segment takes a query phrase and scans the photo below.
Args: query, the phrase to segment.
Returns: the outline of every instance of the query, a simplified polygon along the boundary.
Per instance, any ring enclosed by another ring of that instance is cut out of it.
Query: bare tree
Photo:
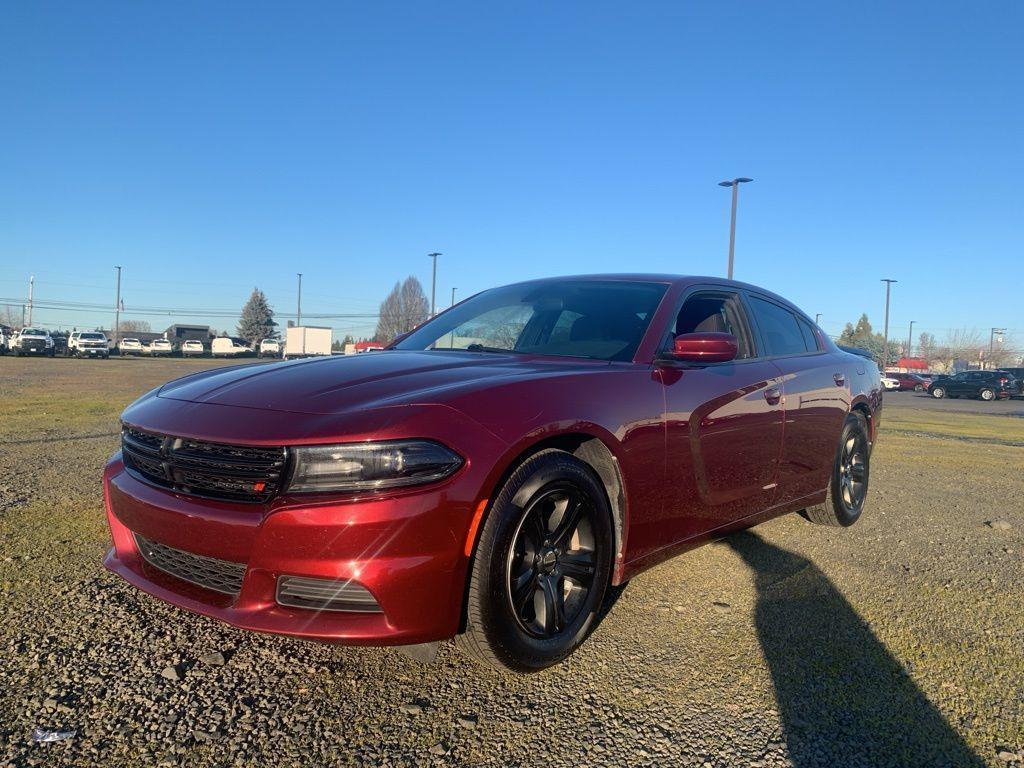
[[[0,325],[5,325],[11,327],[20,327],[22,320],[22,309],[20,305],[5,304],[0,306]]]
[[[935,346],[933,354],[929,361],[937,369],[948,372],[954,368],[957,360],[977,361],[979,357],[979,351],[987,347],[987,341],[983,341],[981,333],[975,329],[951,329],[946,335],[942,343]]]
[[[417,278],[410,276],[404,281],[396,284],[380,306],[379,318],[375,336],[375,340],[382,343],[387,343],[399,336],[412,330],[427,319],[429,312],[429,304],[422,286]]]
[[[120,331],[122,334],[128,332],[140,332],[147,333],[152,332],[151,324],[147,321],[141,320],[122,320],[119,324]]]

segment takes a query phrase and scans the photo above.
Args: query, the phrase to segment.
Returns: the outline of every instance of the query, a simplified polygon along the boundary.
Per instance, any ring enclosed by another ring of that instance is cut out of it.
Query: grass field
[[[358,765],[943,766],[1002,766],[1024,763],[1024,476],[1024,421],[1009,417],[886,408],[881,438],[872,457],[872,484],[866,516],[852,529],[822,529],[792,515],[689,553],[634,579],[589,641],[568,663],[536,677],[507,677],[472,666],[447,645],[434,665],[425,668],[389,650],[340,648],[242,632],[154,601],[104,572],[99,562],[108,544],[99,480],[104,461],[117,447],[117,415],[132,399],[165,380],[210,365],[212,361],[146,360],[90,361],[0,358],[0,649],[0,765]],[[36,727],[76,729],[76,738],[54,745],[31,744],[30,733]],[[224,666],[202,661],[212,651],[224,653]]]

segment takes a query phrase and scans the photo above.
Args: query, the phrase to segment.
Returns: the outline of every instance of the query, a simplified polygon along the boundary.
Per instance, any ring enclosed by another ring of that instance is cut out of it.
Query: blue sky
[[[551,274],[622,271],[722,274],[725,270],[729,198],[716,182],[740,174],[756,179],[741,190],[736,277],[776,290],[799,304],[832,334],[865,310],[880,329],[884,302],[883,277],[894,277],[892,335],[905,336],[908,321],[940,336],[951,327],[1010,327],[1024,341],[1020,311],[1024,230],[1020,192],[1024,127],[1024,5],[1005,3],[514,3],[165,3],[4,3],[0,19],[0,297],[22,297],[34,272],[37,299],[113,304],[114,264],[123,264],[125,307],[238,308],[256,284],[282,313],[295,310],[295,272],[304,272],[303,312],[372,313],[395,280],[414,273],[430,288],[429,251],[439,251],[438,303],[501,283]],[[111,317],[60,310],[37,312],[37,324],[110,325]],[[171,319],[234,327],[231,320],[187,312],[174,317],[147,317],[159,329]],[[337,328],[367,333],[366,321],[338,321]]]

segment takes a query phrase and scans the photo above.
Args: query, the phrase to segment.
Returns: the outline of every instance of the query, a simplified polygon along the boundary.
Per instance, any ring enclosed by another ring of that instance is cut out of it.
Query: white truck
[[[53,357],[55,348],[54,342],[48,331],[36,328],[26,327],[15,333],[9,342],[9,346],[16,356],[38,354]]]
[[[286,337],[284,359],[313,356],[330,356],[333,339],[332,329],[328,327],[306,326],[288,327]]]
[[[84,357],[108,359],[110,352],[110,343],[104,332],[99,331],[72,333],[69,338],[67,354],[76,357]]]
[[[211,353],[213,357],[235,357],[252,353],[251,348],[247,345],[243,339],[236,337],[225,337],[214,338],[211,344]]]
[[[259,346],[259,357],[281,357],[282,345],[278,339],[271,338],[267,338],[260,341]]]

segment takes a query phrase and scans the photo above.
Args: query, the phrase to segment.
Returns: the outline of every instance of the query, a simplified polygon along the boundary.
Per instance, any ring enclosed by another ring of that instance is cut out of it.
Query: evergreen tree
[[[263,292],[255,287],[253,292],[243,308],[237,330],[237,334],[253,346],[257,345],[262,339],[275,336],[276,323],[273,319],[273,311],[269,305]]]

